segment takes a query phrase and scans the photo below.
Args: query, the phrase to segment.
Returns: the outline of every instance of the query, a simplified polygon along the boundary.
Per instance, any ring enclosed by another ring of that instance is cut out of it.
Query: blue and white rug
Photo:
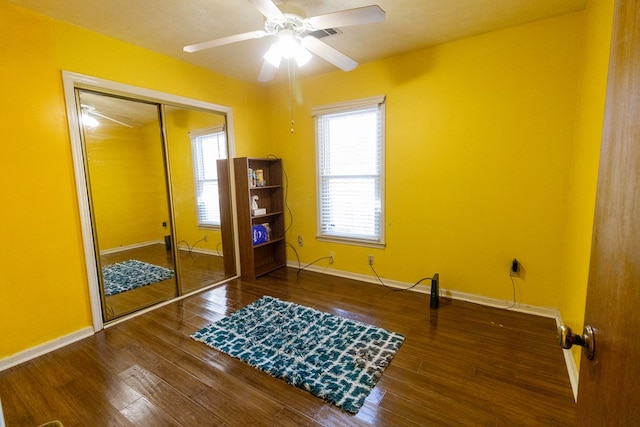
[[[192,338],[249,364],[256,368],[305,390],[351,413],[357,412],[405,339],[402,335],[374,326],[351,320],[275,298],[266,296],[220,320],[192,334]]]
[[[129,260],[123,262],[107,265],[102,268],[105,295],[109,296],[162,281],[170,278],[174,276],[174,271],[166,268],[136,260]]]

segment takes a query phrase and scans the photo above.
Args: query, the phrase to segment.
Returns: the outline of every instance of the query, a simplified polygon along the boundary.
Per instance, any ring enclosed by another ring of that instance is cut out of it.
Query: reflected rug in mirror
[[[254,367],[297,387],[301,388],[351,413],[356,413],[405,339],[402,335],[377,327],[270,297],[266,296],[220,320],[192,334],[192,338],[220,351],[243,361]]]
[[[104,266],[102,269],[103,274],[104,290],[106,296],[114,295],[123,292],[155,283],[168,279],[174,276],[174,271],[163,267],[136,260],[129,260]]]

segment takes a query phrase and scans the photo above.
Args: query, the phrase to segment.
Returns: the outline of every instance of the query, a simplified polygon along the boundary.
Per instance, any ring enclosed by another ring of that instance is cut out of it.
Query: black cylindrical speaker
[[[439,275],[437,272],[433,277],[431,282],[430,303],[430,307],[436,309],[439,307]]]

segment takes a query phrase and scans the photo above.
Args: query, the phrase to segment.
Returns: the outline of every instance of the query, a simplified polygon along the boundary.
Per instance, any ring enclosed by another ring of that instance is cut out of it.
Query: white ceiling
[[[193,53],[186,53],[181,49],[186,45],[264,28],[264,16],[247,0],[7,0],[11,2],[63,21],[204,67],[219,73],[255,83],[263,62],[262,56],[273,41],[268,37],[250,40]],[[385,22],[340,28],[342,34],[326,37],[323,41],[362,64],[478,34],[583,10],[588,0],[273,0],[283,12],[309,17],[341,10],[378,4],[386,13]],[[338,70],[321,58],[315,57],[297,73],[298,77],[306,77]],[[281,66],[274,82],[281,82],[287,78],[286,66]]]

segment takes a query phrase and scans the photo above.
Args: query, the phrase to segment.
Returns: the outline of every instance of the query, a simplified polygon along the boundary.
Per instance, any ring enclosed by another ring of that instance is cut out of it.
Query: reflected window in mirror
[[[219,195],[219,185],[217,165],[217,161],[226,158],[226,136],[224,126],[193,131],[189,133],[192,145],[195,187],[195,196],[198,221],[198,225],[202,227],[220,227],[221,223]]]

